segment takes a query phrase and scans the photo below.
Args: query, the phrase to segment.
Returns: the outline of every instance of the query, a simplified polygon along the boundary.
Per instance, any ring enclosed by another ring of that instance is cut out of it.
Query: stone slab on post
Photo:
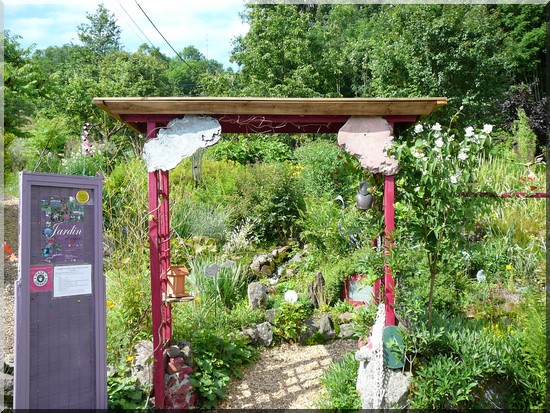
[[[387,150],[393,142],[394,120],[387,120],[381,117],[350,117],[338,133],[338,144],[344,148],[348,153],[356,157],[364,169],[374,174],[384,174],[384,211],[385,233],[386,239],[384,245],[385,255],[389,256],[393,244],[389,239],[395,227],[394,220],[394,198],[395,186],[394,175],[399,171],[399,166],[395,158],[387,154]],[[395,325],[394,300],[394,281],[391,269],[386,261],[384,267],[384,294],[386,310],[386,325]],[[381,283],[377,279],[375,287],[375,294],[377,293]]]

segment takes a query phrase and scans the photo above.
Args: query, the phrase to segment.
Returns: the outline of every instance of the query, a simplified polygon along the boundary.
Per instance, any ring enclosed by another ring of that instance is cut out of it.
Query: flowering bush
[[[431,314],[435,276],[441,263],[442,251],[454,249],[457,243],[463,240],[462,234],[469,232],[469,226],[473,225],[482,205],[480,200],[463,197],[464,192],[470,192],[472,185],[476,180],[476,168],[483,153],[489,147],[492,125],[485,124],[480,131],[468,126],[461,134],[450,129],[445,130],[437,123],[430,127],[420,124],[416,125],[413,132],[391,148],[390,153],[396,157],[401,168],[397,184],[400,196],[408,209],[406,227],[421,243],[425,250],[431,279],[427,320],[431,320]]]

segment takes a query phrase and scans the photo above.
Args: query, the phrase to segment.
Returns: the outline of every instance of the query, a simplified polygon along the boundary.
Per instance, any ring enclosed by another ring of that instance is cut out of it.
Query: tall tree
[[[104,54],[108,52],[121,50],[122,46],[120,40],[121,30],[117,23],[115,16],[108,11],[101,2],[97,8],[95,14],[86,13],[86,17],[90,22],[78,25],[78,37],[83,44],[97,54]]]

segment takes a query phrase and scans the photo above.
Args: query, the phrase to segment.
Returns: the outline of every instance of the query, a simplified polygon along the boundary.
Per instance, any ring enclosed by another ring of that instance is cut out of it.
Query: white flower
[[[441,126],[440,124],[436,122],[432,127],[431,129],[435,131],[441,131]]]
[[[466,160],[468,157],[468,155],[464,152],[459,152],[458,157],[461,160]]]
[[[414,128],[414,132],[416,133],[420,133],[424,131],[424,129],[422,125],[423,124],[416,124]]]
[[[443,140],[442,138],[438,138],[435,142],[435,144],[437,148],[441,148],[444,144]]]
[[[466,137],[470,137],[474,135],[474,128],[470,126],[466,128],[465,129],[465,133],[466,131],[465,135]]]
[[[491,133],[493,129],[493,125],[488,124],[484,124],[483,131],[484,133],[489,134]]]
[[[288,290],[285,294],[284,296],[285,300],[286,301],[292,304],[296,302],[298,298],[298,297],[297,293],[293,290]]]
[[[415,158],[419,159],[423,157],[423,150],[419,148],[414,148],[416,149],[413,149],[412,153]]]
[[[452,184],[456,184],[458,181],[458,177],[455,175],[451,175],[450,177],[450,181]]]

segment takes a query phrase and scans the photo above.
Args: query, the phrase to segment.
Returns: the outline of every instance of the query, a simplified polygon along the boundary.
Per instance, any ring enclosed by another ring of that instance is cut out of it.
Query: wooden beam
[[[369,116],[403,115],[426,116],[433,111],[447,103],[447,98],[432,98],[264,98],[180,97],[96,97],[92,102],[119,120],[121,115],[136,114],[144,115],[149,114],[173,114],[262,115],[326,115]]]

